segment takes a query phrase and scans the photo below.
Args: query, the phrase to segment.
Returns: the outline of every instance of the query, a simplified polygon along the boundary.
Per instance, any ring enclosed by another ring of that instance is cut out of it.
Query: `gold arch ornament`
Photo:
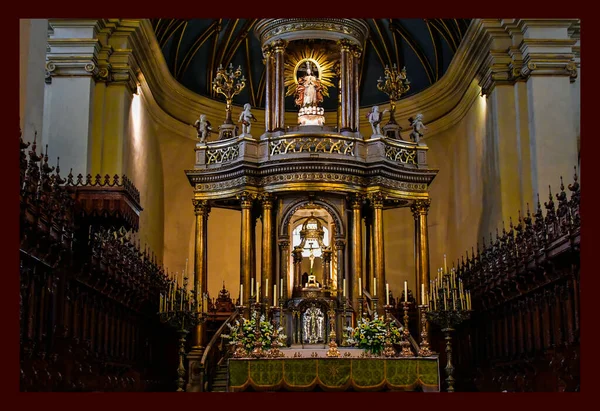
[[[332,80],[334,73],[333,69],[335,62],[329,61],[327,52],[314,50],[307,47],[302,50],[290,52],[287,56],[284,66],[284,85],[286,88],[286,96],[295,95],[298,84],[297,72],[302,67],[306,65],[306,62],[310,62],[318,69],[318,78],[322,84],[322,95],[329,98],[328,87],[334,87]]]

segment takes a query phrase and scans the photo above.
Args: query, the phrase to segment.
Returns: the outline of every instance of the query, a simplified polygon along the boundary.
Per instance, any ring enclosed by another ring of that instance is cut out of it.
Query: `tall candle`
[[[443,295],[444,301],[444,310],[447,310],[447,303],[446,294],[444,291]]]
[[[268,292],[269,286],[268,277],[266,280],[265,293],[265,297],[269,298],[268,297]]]
[[[160,297],[159,308],[159,312],[162,312],[163,310],[163,295],[161,292]]]
[[[447,264],[446,254],[444,254],[444,273],[448,273]]]
[[[358,280],[359,296],[362,296],[362,288],[361,279],[359,276]]]
[[[243,284],[240,284],[240,292],[239,303],[241,307],[243,304]]]
[[[272,287],[274,288],[273,295],[273,306],[276,306],[277,304],[277,286],[276,284]]]
[[[389,285],[390,284],[386,283],[386,305],[389,305]]]
[[[453,291],[453,310],[456,310],[456,291]]]
[[[281,278],[280,281],[280,298],[283,298],[283,278]]]
[[[421,287],[421,304],[425,304],[425,292],[424,285],[422,282]]]
[[[343,278],[343,297],[346,297],[346,280],[347,279]]]
[[[373,296],[375,297],[377,294],[377,284],[375,276],[373,279]]]
[[[407,285],[407,281],[404,281],[404,290],[405,298],[405,302],[408,302],[408,298]]]
[[[256,298],[258,302],[260,298],[260,283],[257,282],[256,293]]]
[[[186,272],[187,274],[188,262],[188,258],[186,258],[186,263],[184,272]]]
[[[251,297],[254,296],[254,278],[251,278]]]

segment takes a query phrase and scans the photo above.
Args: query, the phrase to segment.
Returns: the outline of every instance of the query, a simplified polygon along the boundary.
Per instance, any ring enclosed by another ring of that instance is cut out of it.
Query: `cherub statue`
[[[373,135],[381,135],[380,123],[382,122],[384,114],[390,110],[386,109],[381,113],[378,106],[373,106],[371,112],[367,113],[367,118],[372,127]]]
[[[420,113],[416,115],[414,119],[412,117],[408,119],[410,123],[413,130],[410,135],[411,140],[417,143],[419,143],[421,137],[423,137],[423,134],[421,130],[425,129],[426,131],[427,127],[422,123],[423,115]]]
[[[210,122],[206,119],[206,115],[202,114],[199,119],[195,122],[194,126],[197,131],[197,136],[200,142],[201,143],[205,143],[207,138],[212,130]]]
[[[251,126],[250,120],[251,121],[257,121],[256,117],[251,113],[251,106],[248,102],[244,105],[244,109],[240,114],[238,122],[242,122],[242,135],[246,134],[250,134]]]

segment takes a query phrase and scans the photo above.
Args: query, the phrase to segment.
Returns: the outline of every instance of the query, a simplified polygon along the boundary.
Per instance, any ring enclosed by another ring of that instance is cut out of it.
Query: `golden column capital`
[[[361,47],[357,45],[352,45],[350,49],[350,50],[352,54],[355,58],[360,58],[362,54],[362,47]]]
[[[252,207],[254,199],[256,198],[256,196],[250,192],[244,191],[236,196],[236,197],[240,202],[241,207],[244,209],[244,208],[249,209]]]
[[[361,209],[364,201],[365,199],[363,195],[358,194],[348,197],[348,201],[350,204],[350,208],[353,209]]]
[[[269,44],[273,49],[273,50],[275,53],[284,51],[288,44],[288,42],[284,40],[280,39],[278,39]]]
[[[288,248],[290,244],[290,240],[286,238],[287,239],[280,239],[278,240],[278,244],[280,248]]]
[[[270,44],[269,44],[262,46],[263,57],[266,59],[270,57],[274,51],[274,47]]]
[[[340,47],[340,50],[343,51],[350,51],[353,45],[351,41],[347,39],[341,39],[337,41],[337,43]]]
[[[382,209],[384,204],[385,196],[384,194],[380,192],[376,192],[369,195],[369,199],[373,208],[375,208]]]
[[[411,207],[410,207],[413,214],[414,218],[418,218],[419,216],[424,214],[427,215],[431,203],[431,199],[427,198],[428,199],[416,200],[415,200]]]
[[[341,238],[337,238],[333,240],[335,241],[334,242],[336,249],[344,249],[346,244],[346,243],[345,239]]]
[[[194,207],[194,211],[196,216],[203,215],[208,215],[210,212],[210,205],[208,201],[209,200],[203,200],[193,199],[192,202]]]
[[[264,210],[265,209],[272,209],[273,205],[275,199],[273,195],[269,193],[261,193],[257,198],[260,202]]]

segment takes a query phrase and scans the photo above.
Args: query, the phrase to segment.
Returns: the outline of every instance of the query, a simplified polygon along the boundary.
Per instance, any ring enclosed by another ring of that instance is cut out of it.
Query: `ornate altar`
[[[383,209],[410,206],[415,220],[415,237],[417,284],[429,292],[428,261],[427,214],[430,202],[428,188],[438,171],[427,165],[427,146],[382,135],[363,136],[360,132],[357,72],[363,45],[368,37],[368,25],[360,19],[265,19],[258,22],[253,30],[261,41],[266,71],[265,112],[265,131],[258,139],[248,135],[209,142],[196,146],[196,163],[186,173],[194,191],[193,201],[196,215],[195,286],[200,293],[206,291],[206,232],[211,208],[239,209],[241,230],[239,308],[244,316],[249,316],[249,307],[259,306],[263,312],[270,312],[286,331],[288,346],[322,348],[332,339],[341,344],[342,328],[349,321],[354,324],[367,294],[372,297],[368,302],[372,309],[382,313],[386,286],[383,235]],[[338,88],[339,107],[336,124],[325,124],[326,114],[322,105],[332,88]],[[285,125],[285,96],[293,96],[298,110],[298,124]],[[259,235],[261,239],[260,270],[257,266],[255,244]],[[261,232],[256,231],[256,220],[261,217]]]

